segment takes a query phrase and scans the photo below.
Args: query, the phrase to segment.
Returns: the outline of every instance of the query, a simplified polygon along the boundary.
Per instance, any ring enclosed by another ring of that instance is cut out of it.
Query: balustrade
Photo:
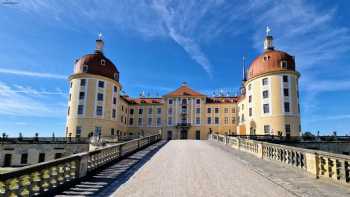
[[[237,137],[227,136],[215,134],[210,134],[209,139],[223,143],[229,145],[238,149],[255,155],[263,159],[280,162],[281,163],[305,170],[313,174],[318,178],[327,178],[336,181],[340,183],[350,184],[350,156],[330,153],[326,152],[293,147],[284,145],[270,143],[254,140]]]
[[[32,165],[21,168],[17,170],[2,174],[0,174],[0,197],[4,196],[34,196],[51,190],[75,179],[85,176],[87,172],[92,171],[106,164],[132,152],[156,142],[162,137],[158,134],[123,143],[92,151],[76,154],[66,157],[42,163]]]

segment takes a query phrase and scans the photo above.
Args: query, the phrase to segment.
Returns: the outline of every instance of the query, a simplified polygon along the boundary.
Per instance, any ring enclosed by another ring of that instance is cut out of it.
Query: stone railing
[[[350,184],[350,156],[319,151],[294,147],[248,139],[236,137],[214,134],[209,135],[209,140],[220,142],[239,150],[247,152],[256,156],[262,159],[274,161],[304,170],[312,174],[317,178],[324,178],[336,181],[338,183]]]
[[[158,141],[161,139],[161,135],[157,134],[123,143],[92,151],[75,154],[70,156],[46,162],[28,166],[4,174],[0,174],[0,197],[5,196],[33,196],[48,192],[60,186],[77,179],[86,176],[88,172],[90,172],[111,162],[120,159],[124,156],[134,152]]]

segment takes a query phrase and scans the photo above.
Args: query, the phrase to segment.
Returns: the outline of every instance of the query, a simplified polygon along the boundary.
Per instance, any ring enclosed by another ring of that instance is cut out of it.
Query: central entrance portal
[[[186,129],[182,129],[180,132],[180,139],[187,139],[188,137],[188,131]]]

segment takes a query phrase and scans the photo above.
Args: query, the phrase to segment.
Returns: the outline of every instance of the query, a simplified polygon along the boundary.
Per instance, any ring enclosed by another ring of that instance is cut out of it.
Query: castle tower
[[[119,98],[121,87],[119,80],[119,72],[115,66],[103,53],[104,42],[101,33],[96,41],[96,48],[94,53],[86,55],[75,61],[74,72],[69,78],[70,84],[68,109],[66,129],[66,136],[78,137],[101,136],[111,136],[116,135],[118,129],[122,128],[121,122],[118,117],[119,109],[118,111]]]
[[[241,96],[238,104],[239,112],[239,124],[237,129],[241,134],[252,135],[272,135],[295,136],[299,136],[300,132],[300,119],[298,85],[298,80],[300,75],[295,68],[295,61],[294,57],[285,52],[281,51],[275,50],[272,43],[273,38],[270,34],[270,30],[268,27],[264,43],[264,52],[253,61],[250,66],[247,73],[247,79],[244,84],[245,90],[245,94]]]

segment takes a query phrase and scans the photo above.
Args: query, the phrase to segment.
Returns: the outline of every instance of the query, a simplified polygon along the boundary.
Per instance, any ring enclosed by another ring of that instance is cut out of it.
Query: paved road
[[[205,141],[196,141],[189,140],[185,141],[171,141],[156,154],[124,184],[119,187],[112,195],[115,196],[147,197],[166,196],[196,196],[201,197],[206,196],[215,197],[231,196],[262,197],[270,197],[311,196],[350,196],[350,190],[344,187],[315,180],[304,173],[300,173],[295,169],[285,168],[281,165],[256,158],[246,153],[243,153],[213,142]]]
[[[161,142],[133,155],[122,161],[94,175],[62,194],[65,196],[71,196],[75,195],[92,196],[153,197],[183,197],[190,196],[199,197],[204,197],[208,196],[213,197],[235,196],[254,197],[273,197],[310,196],[321,197],[326,196],[339,197],[350,196],[350,189],[343,186],[317,180],[300,170],[287,167],[281,164],[259,159],[251,155],[211,141],[177,140],[173,140],[165,144]]]

